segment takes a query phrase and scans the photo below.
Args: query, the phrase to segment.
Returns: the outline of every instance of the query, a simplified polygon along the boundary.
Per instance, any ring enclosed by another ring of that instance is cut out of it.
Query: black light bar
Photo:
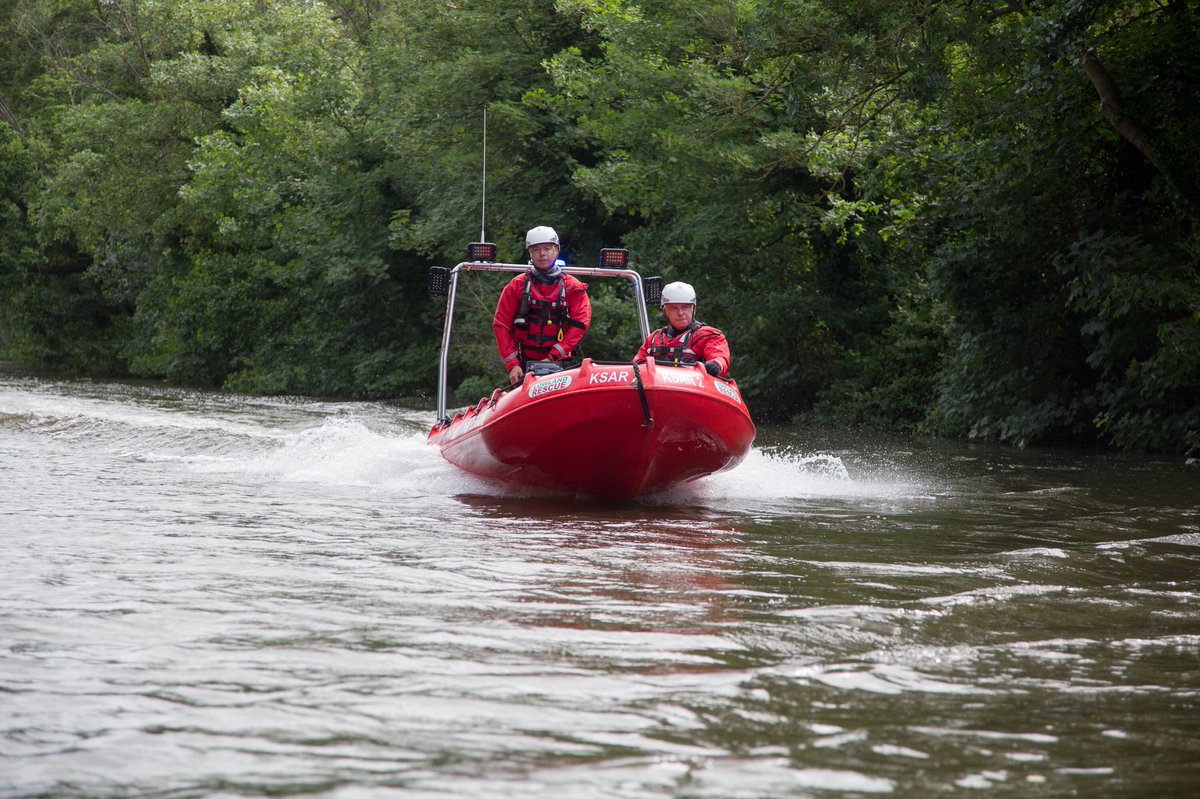
[[[606,248],[600,250],[599,267],[604,268],[622,269],[628,265],[628,250],[619,248]]]
[[[661,301],[661,294],[663,286],[663,280],[661,276],[646,277],[643,281],[643,293],[646,304],[655,307],[659,306]]]
[[[467,250],[468,254],[468,261],[481,262],[495,262],[497,253],[497,247],[494,243],[482,242],[469,243]]]
[[[447,297],[449,293],[450,277],[451,270],[447,268],[438,266],[430,267],[427,280],[427,290],[431,298]]]

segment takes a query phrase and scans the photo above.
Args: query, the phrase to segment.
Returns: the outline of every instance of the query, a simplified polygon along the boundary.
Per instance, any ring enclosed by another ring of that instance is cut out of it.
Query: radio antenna
[[[481,227],[480,242],[486,241],[485,229],[486,227],[486,196],[487,174],[487,105],[485,104],[483,108],[483,157],[481,211]]]

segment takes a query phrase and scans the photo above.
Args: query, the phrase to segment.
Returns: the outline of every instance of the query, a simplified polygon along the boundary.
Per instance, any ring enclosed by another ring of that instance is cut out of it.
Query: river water
[[[752,455],[739,468],[656,498],[619,504],[502,491],[457,472],[423,441],[434,411],[386,404],[251,398],[113,383],[41,379],[9,371],[0,382],[0,797],[629,797],[761,798],[874,796],[1189,797],[1200,795],[1200,469],[1177,458],[1018,450],[930,441],[869,442],[845,435],[762,428]]]

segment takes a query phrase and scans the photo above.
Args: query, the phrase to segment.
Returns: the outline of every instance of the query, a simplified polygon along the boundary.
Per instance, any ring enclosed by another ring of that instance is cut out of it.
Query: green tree
[[[604,40],[599,56],[567,50],[552,63],[558,89],[554,102],[579,121],[597,161],[575,171],[574,181],[602,201],[608,211],[630,228],[626,241],[670,278],[688,279],[699,287],[702,317],[725,328],[734,344],[735,374],[760,413],[785,417],[806,409],[867,340],[885,331],[896,296],[913,285],[912,262],[892,263],[882,238],[898,217],[912,213],[913,198],[885,196],[871,165],[890,144],[890,122],[904,118],[905,63],[896,64],[897,55],[915,63],[921,53],[907,51],[922,28],[905,6],[836,4],[810,1],[676,4],[578,1],[570,4]]]
[[[1194,366],[1197,283],[1194,146],[1198,118],[1196,12],[1189,3],[1066,2],[993,17],[976,35],[952,78],[942,117],[951,135],[938,165],[940,246],[929,264],[936,292],[951,308],[953,349],[932,420],[946,430],[1016,442],[1105,437],[1124,446],[1182,449],[1197,444],[1200,386]]]
[[[507,260],[523,259],[522,232],[535,223],[557,227],[570,263],[588,264],[602,246],[627,245],[639,270],[696,284],[702,318],[725,329],[734,347],[734,373],[761,419],[807,415],[846,424],[885,424],[1012,441],[1087,440],[1171,450],[1200,445],[1200,293],[1197,264],[1198,13],[1194,0],[1052,0],[1048,3],[789,0],[522,0],[298,1],[265,8],[254,1],[16,0],[0,9],[0,177],[0,347],[14,358],[79,371],[138,374],[252,391],[381,396],[427,391],[434,383],[440,307],[423,297],[426,267],[455,263],[481,227]],[[488,329],[499,278],[468,285],[461,315],[478,339],[453,362],[451,379],[468,401],[502,377]],[[633,320],[599,316],[583,350],[594,358],[629,358]],[[596,309],[617,309],[624,288],[594,287]],[[487,107],[487,194],[483,194],[483,108]]]

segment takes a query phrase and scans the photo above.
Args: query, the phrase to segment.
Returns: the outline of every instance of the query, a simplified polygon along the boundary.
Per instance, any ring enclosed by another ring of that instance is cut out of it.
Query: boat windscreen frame
[[[522,264],[476,261],[458,263],[450,272],[449,286],[440,355],[437,395],[437,417],[439,421],[447,419],[446,406],[448,363],[459,273],[472,271],[524,273],[531,269],[530,264]],[[646,308],[643,279],[637,271],[628,269],[574,267],[562,267],[563,274],[593,278],[626,278],[633,284],[634,303],[643,341],[650,335],[649,317]]]

